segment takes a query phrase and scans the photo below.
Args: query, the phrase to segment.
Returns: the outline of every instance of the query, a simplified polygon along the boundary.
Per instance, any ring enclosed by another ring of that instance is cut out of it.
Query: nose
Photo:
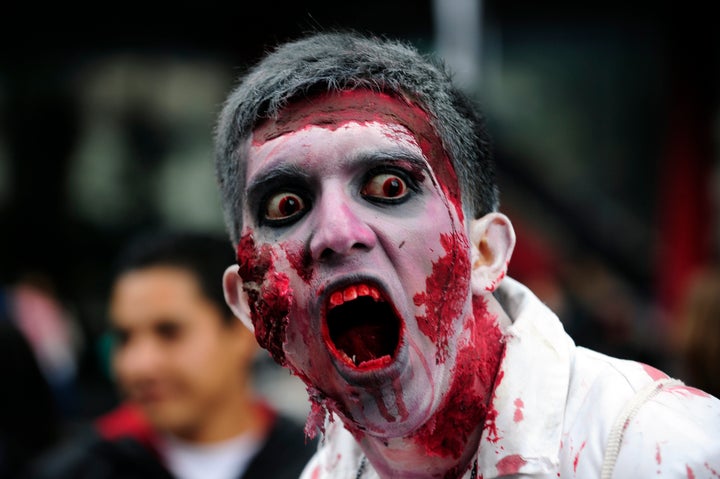
[[[335,256],[345,256],[360,251],[368,251],[375,247],[377,240],[375,233],[363,219],[353,211],[353,205],[338,195],[327,195],[320,203],[315,205],[315,214],[317,218],[313,235],[310,241],[310,251],[313,259],[318,260],[328,259]]]

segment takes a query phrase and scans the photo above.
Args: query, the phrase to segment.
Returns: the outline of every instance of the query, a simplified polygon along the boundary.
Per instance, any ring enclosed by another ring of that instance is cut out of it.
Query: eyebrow
[[[309,186],[313,181],[312,175],[304,168],[296,164],[286,163],[281,160],[265,171],[261,170],[248,184],[246,196],[251,203],[261,197],[268,191],[279,185],[292,185]],[[377,151],[365,152],[359,152],[346,159],[337,160],[352,165],[361,165],[370,169],[384,165],[406,162],[410,164],[415,173],[425,172],[426,174],[430,173],[429,165],[423,156],[403,148],[388,148]]]
[[[279,162],[281,163],[265,171],[261,171],[248,185],[247,190],[247,197],[251,200],[258,197],[276,185],[291,183],[310,184],[311,177],[306,169],[302,168],[298,165]]]
[[[371,167],[385,164],[407,162],[411,164],[415,169],[419,169],[429,173],[428,163],[424,157],[414,152],[400,148],[395,149],[387,149],[376,151],[366,153],[362,152],[354,156],[350,161],[353,163],[360,163]]]

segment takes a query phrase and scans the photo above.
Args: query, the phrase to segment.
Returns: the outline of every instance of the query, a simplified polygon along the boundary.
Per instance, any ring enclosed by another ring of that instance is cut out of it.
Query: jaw
[[[425,423],[437,407],[443,387],[436,384],[435,379],[446,376],[437,370],[438,366],[428,359],[426,337],[413,335],[414,327],[399,311],[407,311],[401,299],[395,300],[395,295],[380,281],[370,276],[352,276],[322,286],[316,305],[321,335],[319,345],[324,346],[325,354],[313,361],[316,366],[323,363],[331,369],[314,369],[319,374],[306,379],[328,399],[327,408],[339,414],[348,430],[382,439],[404,437]],[[315,343],[316,339],[306,338],[305,344]]]

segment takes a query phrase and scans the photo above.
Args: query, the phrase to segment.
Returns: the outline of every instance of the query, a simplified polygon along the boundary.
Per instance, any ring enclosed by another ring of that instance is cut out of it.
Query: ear
[[[234,317],[230,328],[228,328],[229,334],[233,335],[232,345],[236,348],[236,353],[243,364],[247,365],[251,364],[255,357],[259,348],[258,344],[253,331],[248,329],[244,322],[238,321]]]
[[[503,214],[496,212],[492,212],[480,218],[472,220],[470,224],[469,238],[471,243],[472,271],[471,276],[471,286],[473,294],[480,295],[494,291],[507,272],[507,266],[510,260],[515,244],[515,232],[509,219]]]
[[[223,277],[223,287],[225,300],[235,316],[239,318],[242,322],[250,331],[254,332],[254,327],[251,318],[247,295],[243,289],[243,282],[239,274],[239,265],[231,265],[225,271]]]

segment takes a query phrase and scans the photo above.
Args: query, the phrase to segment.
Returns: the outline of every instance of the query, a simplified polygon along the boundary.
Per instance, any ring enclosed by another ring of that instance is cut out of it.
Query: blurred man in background
[[[227,265],[235,260],[228,240],[196,234],[171,234],[145,235],[129,245],[120,257],[110,302],[110,319],[116,341],[111,364],[118,383],[127,400],[125,404],[96,421],[94,434],[58,452],[38,467],[33,477],[112,478],[173,477],[187,479],[291,478],[297,476],[316,448],[310,443],[306,443],[301,426],[275,411],[253,393],[250,370],[257,350],[253,336],[230,311],[224,301],[220,280]]]

